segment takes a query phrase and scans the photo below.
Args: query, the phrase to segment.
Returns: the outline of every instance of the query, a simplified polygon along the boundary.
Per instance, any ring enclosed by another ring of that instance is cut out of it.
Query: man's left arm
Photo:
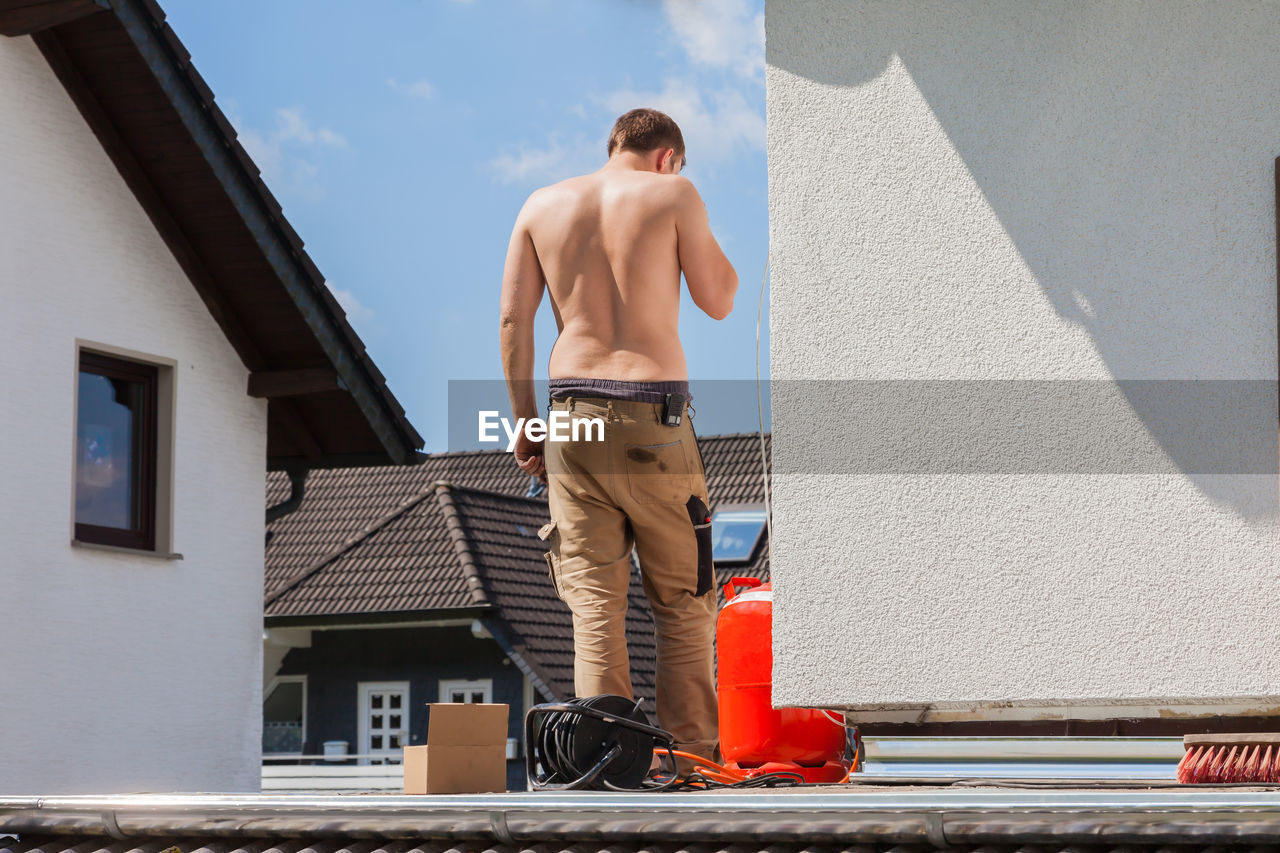
[[[528,420],[538,415],[533,383],[534,339],[534,319],[545,289],[545,281],[526,222],[526,213],[522,210],[511,236],[503,276],[500,311],[500,341],[503,367],[514,418]],[[522,470],[534,476],[546,478],[541,444],[529,441],[522,430],[517,439],[515,454],[517,463]]]

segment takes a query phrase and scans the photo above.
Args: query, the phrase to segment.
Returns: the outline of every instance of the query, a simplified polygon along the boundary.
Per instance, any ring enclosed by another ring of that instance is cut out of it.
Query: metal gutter
[[[587,792],[436,796],[231,795],[225,794],[34,797],[0,797],[0,833],[107,835],[120,840],[142,836],[301,837],[422,837],[527,844],[545,841],[714,842],[897,843],[945,845],[993,843],[1222,844],[1280,843],[1280,790],[1186,787],[1157,790],[1038,789],[854,788],[809,788],[666,794],[615,794]]]
[[[268,525],[296,511],[301,505],[305,496],[306,488],[306,480],[309,473],[309,468],[301,464],[290,464],[285,467],[291,486],[289,497],[265,509],[265,523]]]

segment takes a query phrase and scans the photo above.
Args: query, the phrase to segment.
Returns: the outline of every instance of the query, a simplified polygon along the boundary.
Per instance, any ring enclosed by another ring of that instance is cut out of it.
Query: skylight
[[[715,562],[742,562],[749,561],[754,553],[765,527],[766,516],[763,508],[749,508],[722,509],[713,514],[712,525],[713,558]]]

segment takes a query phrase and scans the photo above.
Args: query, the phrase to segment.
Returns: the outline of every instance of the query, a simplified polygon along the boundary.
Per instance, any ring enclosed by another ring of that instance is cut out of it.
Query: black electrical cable
[[[674,750],[674,738],[668,731],[650,725],[639,701],[634,702],[621,696],[606,694],[598,696],[572,699],[565,703],[549,703],[531,707],[525,717],[526,768],[531,790],[563,790],[590,789],[633,792],[670,789],[674,783],[646,784],[656,747]],[[674,758],[670,758],[670,776],[675,777]]]

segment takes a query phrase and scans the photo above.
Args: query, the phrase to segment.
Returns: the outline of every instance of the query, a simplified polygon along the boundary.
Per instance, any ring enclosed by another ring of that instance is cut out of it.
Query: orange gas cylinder
[[[841,762],[846,744],[845,728],[818,710],[795,708],[773,709],[771,698],[772,651],[772,586],[755,578],[734,577],[725,585],[726,603],[719,613],[717,628],[719,724],[721,750],[727,766],[743,770],[753,768],[777,770],[784,764],[802,773],[808,782],[837,782],[846,775],[847,765]]]

